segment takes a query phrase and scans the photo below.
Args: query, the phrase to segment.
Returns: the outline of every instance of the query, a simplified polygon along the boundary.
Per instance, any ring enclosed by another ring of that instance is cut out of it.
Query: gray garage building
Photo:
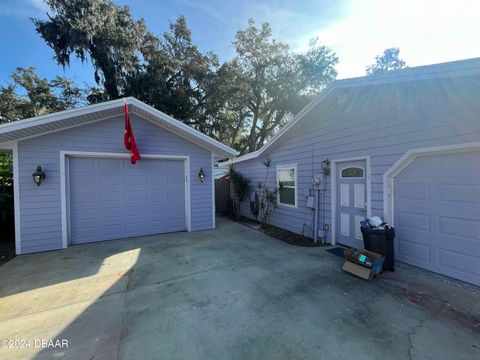
[[[377,75],[335,81],[263,147],[234,161],[234,166],[254,183],[263,182],[267,171],[263,163],[267,158],[272,161],[267,183],[272,188],[284,185],[278,196],[278,205],[271,219],[273,225],[315,238],[315,213],[312,198],[318,188],[311,182],[329,172],[320,187],[317,206],[318,236],[333,244],[338,243],[355,247],[363,246],[359,223],[367,216],[380,216],[396,228],[396,253],[399,260],[478,285],[480,285],[480,58],[405,69]],[[250,207],[246,202],[242,214],[252,217]]]
[[[134,136],[142,158],[134,166],[130,162],[130,152],[124,147],[124,100],[122,99],[0,125],[0,149],[12,151],[14,170],[15,244],[17,254],[59,249],[75,244],[178,231],[193,231],[215,228],[215,218],[213,170],[213,161],[235,155],[236,151],[157,110],[133,98],[127,98]],[[37,186],[31,177],[39,165],[46,178]]]

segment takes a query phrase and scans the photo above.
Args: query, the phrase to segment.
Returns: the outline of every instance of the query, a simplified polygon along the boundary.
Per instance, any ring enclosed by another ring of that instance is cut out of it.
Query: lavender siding
[[[61,210],[60,199],[60,151],[113,152],[125,153],[123,141],[124,117],[117,117],[25,140],[18,142],[18,156],[21,230],[21,252],[25,253],[50,250],[62,248]],[[136,141],[140,152],[146,154],[177,155],[190,156],[191,231],[213,228],[212,207],[212,185],[211,152],[150,122],[132,114],[131,117]],[[31,174],[37,165],[41,165],[46,174],[46,181],[39,187],[34,185]],[[205,183],[200,183],[197,175],[200,168],[203,168],[207,175]]]
[[[267,158],[273,161],[268,180],[269,186],[275,186],[276,165],[297,163],[298,175],[298,208],[278,206],[270,220],[273,225],[298,233],[303,233],[307,236],[313,236],[313,211],[306,207],[305,191],[311,191],[313,174],[320,173],[320,162],[327,158],[331,160],[369,156],[371,161],[371,214],[383,217],[383,174],[403,155],[410,149],[480,141],[480,76],[472,76],[435,80],[428,80],[384,85],[368,86],[338,89],[321,102],[258,158],[238,163],[234,165],[255,184],[265,178],[265,167],[261,164]],[[331,184],[328,176],[325,197],[325,223],[331,224]],[[248,204],[244,204],[243,211],[244,216],[252,217]],[[346,101],[339,105],[338,99],[340,94],[345,95]],[[327,237],[331,241],[331,233]]]

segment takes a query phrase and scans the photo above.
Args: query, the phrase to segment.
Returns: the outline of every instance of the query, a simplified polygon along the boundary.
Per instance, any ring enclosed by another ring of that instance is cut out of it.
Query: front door
[[[338,243],[352,247],[359,248],[363,247],[363,240],[360,228],[360,222],[366,218],[367,214],[367,201],[366,182],[367,178],[366,167],[366,160],[358,160],[354,161],[338,162],[336,168],[336,238]]]

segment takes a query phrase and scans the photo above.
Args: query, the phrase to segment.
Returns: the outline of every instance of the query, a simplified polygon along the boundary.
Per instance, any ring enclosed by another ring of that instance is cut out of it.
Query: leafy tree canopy
[[[305,54],[295,54],[290,51],[287,45],[274,39],[268,22],[258,26],[250,19],[246,29],[238,31],[233,42],[237,54],[233,59],[221,64],[213,52],[201,52],[192,40],[192,35],[183,16],[170,24],[169,30],[160,36],[156,36],[147,29],[143,20],[133,19],[128,7],[118,5],[109,0],[45,0],[51,10],[46,20],[32,19],[36,30],[54,51],[56,61],[63,66],[68,66],[72,55],[84,61],[90,60],[93,65],[95,79],[99,88],[89,89],[88,102],[98,102],[123,96],[133,96],[217,139],[243,152],[256,150],[330,82],[336,77],[335,65],[339,62],[333,51],[314,40]]]
[[[63,66],[69,65],[71,55],[73,54],[83,61],[90,60],[94,68],[94,76],[97,84],[103,84],[107,97],[113,99],[120,97],[123,89],[125,76],[134,70],[141,59],[143,51],[150,46],[150,41],[155,41],[155,37],[147,30],[143,20],[134,20],[131,16],[128,6],[115,5],[111,0],[45,0],[46,4],[50,7],[52,14],[47,14],[49,20],[32,19],[36,30],[49,46],[54,50],[56,61]]]
[[[367,67],[366,70],[367,75],[373,75],[381,73],[388,71],[397,70],[407,67],[406,62],[399,57],[400,52],[400,48],[389,48],[385,49],[382,55],[377,55],[375,59],[375,63]]]
[[[25,68],[19,67],[11,76],[11,81],[5,86],[0,86],[0,123],[9,122],[25,118],[37,116],[68,109],[78,106],[85,103],[85,91],[77,87],[72,81],[62,77],[57,77],[50,81],[37,75],[33,67]]]
[[[293,115],[299,111],[336,76],[335,66],[339,60],[330,49],[324,46],[320,46],[316,40],[311,41],[309,50],[304,54],[292,54],[287,45],[272,38],[271,28],[268,23],[263,23],[259,28],[251,18],[247,29],[238,31],[233,44],[237,54],[233,60],[223,65],[230,86],[229,95],[225,100],[233,122],[236,126],[233,131],[235,137],[231,139],[231,145],[242,151],[254,151],[263,145],[265,141]],[[244,132],[244,138],[237,138],[243,128]]]

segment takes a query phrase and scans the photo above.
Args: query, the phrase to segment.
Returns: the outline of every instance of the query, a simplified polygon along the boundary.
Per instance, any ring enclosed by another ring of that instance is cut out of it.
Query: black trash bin
[[[364,245],[365,249],[371,251],[378,253],[386,257],[385,258],[383,265],[384,270],[394,271],[394,243],[395,231],[393,227],[388,227],[385,229],[379,229],[369,228],[362,226],[361,229],[363,235]]]

